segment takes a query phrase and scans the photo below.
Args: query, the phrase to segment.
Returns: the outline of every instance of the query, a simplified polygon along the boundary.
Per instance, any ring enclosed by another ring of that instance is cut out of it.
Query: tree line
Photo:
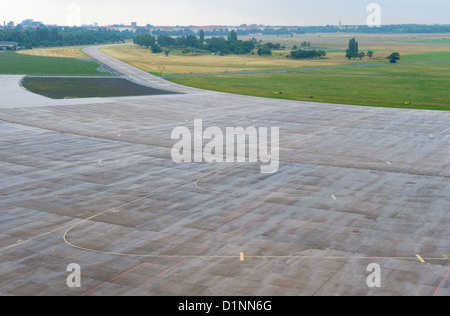
[[[148,34],[142,34],[134,37],[133,42],[138,45],[150,48],[153,53],[159,53],[163,51],[162,47],[166,48],[166,56],[170,53],[169,48],[181,48],[186,49],[182,52],[190,52],[194,49],[204,53],[235,54],[242,55],[251,53],[254,54],[255,47],[257,49],[257,54],[261,56],[268,56],[272,55],[272,50],[276,50],[285,49],[286,47],[279,44],[268,43],[262,44],[254,38],[248,41],[243,41],[238,39],[237,32],[232,31],[228,34],[226,39],[223,37],[214,37],[209,39],[205,39],[205,32],[200,31],[198,37],[194,35],[176,37],[176,38],[166,35],[159,35],[158,37]],[[299,49],[295,48],[287,57],[295,59],[305,59],[322,58],[327,55],[326,50],[310,49],[312,43],[304,41],[301,46],[306,48]],[[367,53],[359,50],[359,45],[354,37],[349,42],[349,46],[346,51],[346,56],[349,60],[358,58],[361,60],[367,56],[371,59],[375,54],[370,49]],[[391,63],[396,63],[400,58],[400,54],[396,52],[387,57]]]
[[[253,34],[272,35],[288,35],[299,34],[322,33],[395,33],[399,34],[406,33],[450,33],[450,25],[430,25],[408,24],[401,24],[397,25],[383,25],[380,27],[371,27],[366,25],[350,26],[341,26],[341,27],[333,25],[321,26],[303,26],[295,28],[289,28],[285,27],[277,28],[272,28],[268,26],[262,29],[261,28],[245,29],[239,29],[236,31],[238,35],[249,35]],[[186,29],[173,31],[157,30],[152,30],[152,34],[156,36],[162,35],[175,36],[181,36],[196,35],[190,28],[184,28]],[[204,31],[206,36],[212,36],[216,37],[221,36],[226,36],[231,32],[226,28],[208,31]]]
[[[171,48],[183,49],[183,53],[189,53],[191,52],[204,53],[235,54],[239,55],[252,54],[256,53],[261,56],[268,56],[272,55],[272,50],[283,50],[287,48],[279,43],[265,43],[254,38],[244,41],[238,39],[238,32],[232,31],[224,36],[205,39],[207,33],[201,29],[196,36],[193,35],[174,37],[164,34],[156,36],[148,34],[137,35],[133,40],[135,44],[151,49],[152,52],[161,52],[164,47],[167,55],[171,52],[167,50]]]
[[[349,46],[346,50],[346,55],[345,55],[349,60],[358,58],[361,60],[367,56],[370,60],[374,55],[374,51],[370,50],[366,53],[362,51],[359,51],[359,45],[355,38],[352,38],[349,42]]]
[[[262,44],[254,38],[247,41],[238,40],[238,33],[235,31],[231,31],[226,38],[222,37],[213,37],[209,39],[205,39],[205,32],[199,31],[198,36],[192,35],[177,37],[173,37],[166,35],[155,36],[148,34],[138,35],[134,37],[133,42],[138,45],[148,48],[154,53],[161,53],[165,47],[166,56],[171,52],[167,49],[173,48],[184,49],[183,52],[190,52],[194,49],[204,53],[233,54],[243,55],[248,54],[254,54],[256,49],[256,53],[260,56],[272,56],[272,50],[283,50],[287,48],[280,44],[266,43]],[[288,57],[295,59],[308,59],[325,57],[327,54],[325,50],[300,49],[292,51]],[[311,47],[310,43],[305,42],[301,46]]]
[[[231,31],[226,39],[222,37],[214,37],[209,39],[205,39],[205,32],[200,31],[198,36],[192,35],[178,37],[174,38],[168,35],[160,35],[156,37],[149,34],[134,36],[133,42],[138,45],[148,48],[151,48],[152,52],[157,53],[162,51],[162,47],[167,48],[179,48],[184,49],[189,48],[212,53],[235,54],[243,55],[251,53],[256,47],[254,41],[245,41],[239,40],[235,31]]]
[[[134,34],[131,32],[123,32],[101,29],[98,31],[91,31],[84,28],[51,28],[42,27],[35,29],[31,29],[21,30],[16,28],[15,30],[0,30],[0,41],[10,41],[17,42],[20,48],[29,49],[37,47],[73,46],[82,45],[100,44],[124,42],[125,40],[133,38]]]
[[[359,51],[359,45],[355,38],[352,38],[349,42],[349,46],[346,51],[346,56],[349,60],[359,58],[361,61],[366,55],[370,59],[374,56],[374,52],[370,50],[366,53],[362,51]],[[398,60],[400,60],[400,53],[396,52],[394,52],[385,58],[390,60],[390,63],[397,63]]]
[[[305,26],[299,27],[293,32],[297,34],[322,33],[366,33],[370,34],[393,33],[397,34],[412,33],[450,33],[450,24],[442,25],[430,25],[408,24],[402,24],[396,25],[383,25],[379,27],[371,27],[367,25],[349,26],[343,26],[341,27],[332,25],[322,26]]]

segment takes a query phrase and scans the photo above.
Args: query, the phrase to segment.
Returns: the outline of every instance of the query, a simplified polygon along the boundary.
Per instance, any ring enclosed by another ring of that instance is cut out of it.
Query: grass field
[[[241,56],[232,55],[228,56],[213,56],[209,55],[195,56],[183,55],[179,50],[173,50],[168,58],[163,54],[151,54],[149,50],[132,44],[128,45],[112,46],[101,49],[105,53],[150,73],[165,76],[185,74],[230,73],[234,72],[287,69],[308,67],[335,66],[362,63],[374,63],[387,62],[384,58],[394,51],[398,51],[403,58],[412,55],[422,54],[431,52],[436,53],[446,53],[450,51],[450,45],[437,45],[429,42],[443,40],[448,34],[409,34],[403,35],[357,34],[305,34],[292,36],[287,35],[281,36],[255,36],[258,41],[280,43],[288,48],[284,51],[273,51],[274,57],[262,57],[249,55]],[[309,60],[294,60],[286,58],[294,45],[300,46],[303,41],[309,41],[314,47],[327,50],[327,55],[325,59]],[[356,37],[360,44],[360,50],[372,50],[376,53],[372,61],[366,58],[361,61],[348,61],[345,57],[345,50],[348,46],[348,42],[351,37]],[[250,40],[253,36],[240,36],[240,40]],[[432,60],[439,60],[439,56]]]
[[[291,36],[256,36],[256,39],[265,42],[280,43],[288,48],[284,51],[274,51],[272,57],[261,57],[256,55],[230,56],[203,55],[195,56],[182,54],[180,50],[172,50],[168,58],[163,54],[153,54],[147,49],[132,44],[111,46],[101,49],[105,53],[150,73],[160,76],[207,74],[225,74],[193,77],[169,78],[174,82],[185,85],[205,89],[248,95],[274,98],[360,105],[443,110],[450,110],[450,95],[448,91],[450,84],[450,55],[449,34],[306,34]],[[65,47],[50,49],[37,49],[18,53],[6,52],[0,53],[0,73],[6,74],[55,75],[99,75],[97,63],[74,59],[88,57],[81,51],[82,47]],[[310,41],[313,47],[327,50],[327,57],[323,59],[307,60],[294,60],[286,58],[294,44],[300,47],[302,41]],[[354,60],[350,61],[345,58],[345,50],[351,37],[357,38],[361,50],[374,50],[376,56],[372,59]],[[384,58],[394,51],[400,52],[402,60],[396,65],[392,65]],[[289,70],[289,73],[232,74],[240,72],[270,71],[273,70]],[[244,41],[254,36],[240,37]],[[283,92],[275,96],[273,92]]]
[[[280,74],[259,74],[174,78],[169,80],[181,84],[206,89],[255,96],[332,103],[387,107],[427,109],[432,110],[450,110],[450,62],[441,64],[407,65],[390,65],[378,67],[332,69],[308,71]],[[273,92],[282,92],[282,95],[274,95]]]
[[[438,110],[450,110],[450,45],[446,45],[449,34],[401,34],[397,35],[385,34],[307,34],[293,36],[261,36],[256,38],[265,42],[280,43],[290,49],[294,45],[300,46],[303,41],[310,41],[313,47],[326,49],[328,54],[326,59],[309,60],[292,60],[285,57],[291,50],[279,51],[273,57],[245,56],[186,56],[174,51],[168,58],[162,54],[152,54],[147,50],[134,45],[114,46],[103,49],[105,53],[151,73],[166,76],[181,74],[224,74],[217,75],[168,78],[175,83],[210,90],[263,97],[357,105]],[[345,57],[345,50],[351,37],[356,37],[360,44],[360,50],[375,50],[375,58],[349,61]],[[384,58],[394,51],[400,52],[402,58],[398,64],[392,65]],[[288,69],[290,73],[273,73],[231,74],[237,72],[275,70]],[[274,92],[283,92],[275,96]],[[239,37],[244,40],[252,38]]]
[[[0,52],[0,74],[15,75],[87,75],[91,76],[100,75],[106,75],[97,70],[100,66],[97,62],[80,60],[69,58],[57,58],[25,55],[12,52]]]
[[[354,37],[358,40],[361,49],[368,49],[382,51],[398,50],[405,54],[411,53],[415,54],[430,51],[448,51],[448,46],[435,44],[450,44],[450,34],[446,33],[432,34],[356,34],[346,33],[334,34],[314,33],[312,34],[298,34],[291,37],[290,35],[280,35],[240,36],[239,38],[243,40],[248,40],[254,37],[259,41],[265,42],[280,43],[290,49],[295,45],[299,47],[303,41],[311,42],[312,46],[328,49],[345,49],[348,45],[349,40]]]
[[[275,52],[278,56],[268,57],[263,57],[252,55],[237,56],[237,55],[222,56],[212,55],[190,56],[183,55],[176,51],[172,53],[167,57],[163,54],[151,54],[149,50],[135,45],[110,46],[101,50],[109,55],[150,73],[157,75],[200,74],[209,73],[218,73],[269,70],[275,70],[292,68],[311,67],[327,65],[330,66],[337,66],[346,60],[342,57],[342,53],[333,53],[328,55],[326,59],[316,60],[294,60],[283,57],[290,52],[291,51],[283,51]],[[280,54],[284,54],[284,56],[279,56]]]
[[[127,80],[118,78],[53,78],[27,77],[22,80],[22,85],[27,89],[32,92],[55,99],[78,98],[101,97],[113,97],[136,96],[170,94],[168,92],[138,85]]]
[[[90,59],[92,58],[81,50],[87,46],[73,46],[71,47],[67,47],[45,48],[41,48],[29,50],[22,50],[17,52],[17,53],[26,55],[46,57],[74,58]]]

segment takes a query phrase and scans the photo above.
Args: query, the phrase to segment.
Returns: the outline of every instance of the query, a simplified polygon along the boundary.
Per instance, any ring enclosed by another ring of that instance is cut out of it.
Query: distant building
[[[137,28],[137,22],[132,22],[131,25],[132,28],[135,29]]]
[[[0,29],[14,29],[15,27],[14,23],[15,22],[11,21],[8,23],[7,23],[4,21],[3,20],[3,25],[0,25]]]
[[[18,44],[17,42],[5,41],[0,41],[0,50],[16,50],[18,46]]]
[[[94,31],[98,31],[100,28],[97,22],[93,22],[95,23],[92,25],[90,25],[82,24],[81,27],[86,29],[87,30]]]
[[[119,25],[115,24],[115,25],[106,26],[107,31],[108,30],[112,30],[122,32],[126,31],[135,32],[137,28],[132,26],[133,25],[127,25],[121,24]]]
[[[44,23],[37,21],[32,20],[34,19],[28,19],[21,22],[23,23],[20,24],[23,29],[33,29],[38,28],[44,25],[42,24]]]

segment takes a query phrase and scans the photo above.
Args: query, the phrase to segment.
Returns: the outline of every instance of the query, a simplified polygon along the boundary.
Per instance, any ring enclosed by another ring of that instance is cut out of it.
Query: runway
[[[376,108],[267,99],[213,92],[180,86],[156,77],[114,59],[91,47],[84,51],[137,83],[181,94],[136,97],[53,100],[32,94],[20,86],[21,76],[0,76],[0,240],[0,295],[122,295],[253,296],[306,295],[427,295],[450,296],[449,262],[450,243],[450,116],[447,112]],[[280,131],[280,165],[277,173],[263,175],[260,171],[261,163],[174,163],[170,151],[177,141],[171,138],[172,130],[181,126],[194,131],[194,119],[203,119],[203,127],[216,127],[224,131],[228,127],[278,127]],[[69,288],[66,283],[70,263],[81,266],[81,288]],[[367,281],[371,273],[367,268],[373,262],[381,267],[381,287],[369,287]]]

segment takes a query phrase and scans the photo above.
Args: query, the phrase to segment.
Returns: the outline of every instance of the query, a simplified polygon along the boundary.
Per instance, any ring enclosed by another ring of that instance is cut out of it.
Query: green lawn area
[[[401,59],[402,62],[417,62],[438,61],[450,61],[450,52],[429,52],[427,53],[415,54],[404,56]]]
[[[5,51],[6,52],[0,52],[0,74],[15,75],[87,75],[91,76],[100,75],[106,75],[96,70],[100,66],[97,62],[81,60],[70,58],[58,58],[50,57],[32,56]]]
[[[267,74],[255,74],[177,78],[169,79],[179,84],[217,91],[256,96],[275,98],[332,103],[384,107],[409,108],[435,110],[450,110],[450,63],[414,64],[389,64],[381,66],[310,70],[280,74],[273,73]],[[406,58],[408,62],[450,60],[450,53],[431,53],[427,54],[413,55]],[[273,92],[282,92],[282,95],[274,95]]]
[[[413,43],[415,42],[422,43],[441,44],[450,44],[450,38],[437,38],[435,39],[420,39],[412,40],[408,41]]]
[[[22,85],[30,91],[54,99],[77,98],[104,97],[144,96],[149,95],[164,95],[172,93],[139,85],[125,79],[117,78],[58,78],[36,77],[25,77],[22,81]]]

